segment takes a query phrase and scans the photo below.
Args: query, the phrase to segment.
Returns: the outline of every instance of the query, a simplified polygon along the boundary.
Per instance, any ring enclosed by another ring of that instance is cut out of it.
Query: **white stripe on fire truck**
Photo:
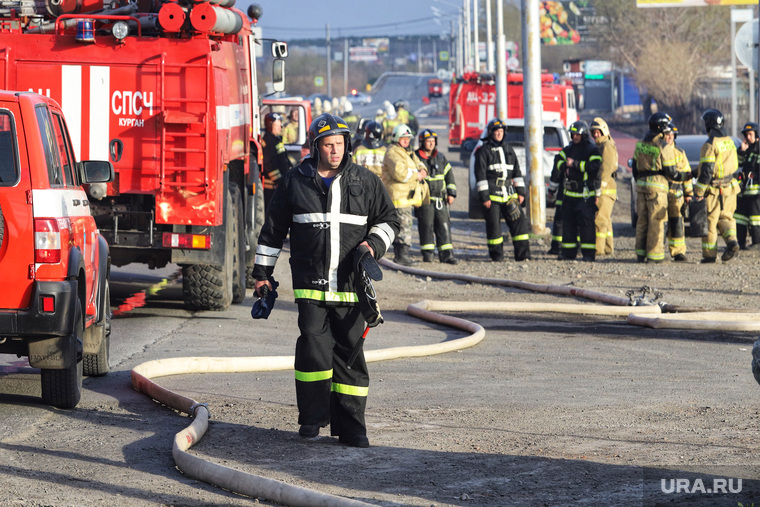
[[[110,68],[106,66],[91,66],[90,71],[90,142],[88,160],[109,160],[109,142],[110,134],[109,130],[110,108]]]
[[[32,189],[33,209],[33,213],[34,217],[43,218],[58,218],[78,216],[90,216],[90,206],[85,206],[84,202],[88,200],[86,193],[83,190],[77,189],[52,188],[54,189]],[[74,207],[74,200],[78,200],[79,204]]]
[[[82,71],[81,66],[75,65],[62,65],[61,70],[61,87],[62,91],[61,100],[61,105],[63,113],[66,118],[72,145],[77,159],[81,161],[82,123]]]
[[[229,106],[223,106],[221,105],[216,107],[217,126],[217,130],[230,130],[230,113]]]

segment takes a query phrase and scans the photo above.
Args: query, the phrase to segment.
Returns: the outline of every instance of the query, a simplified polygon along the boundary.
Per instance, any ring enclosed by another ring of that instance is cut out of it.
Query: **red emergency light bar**
[[[210,249],[210,235],[204,235],[188,233],[163,233],[162,242],[163,246],[169,248],[196,249]]]

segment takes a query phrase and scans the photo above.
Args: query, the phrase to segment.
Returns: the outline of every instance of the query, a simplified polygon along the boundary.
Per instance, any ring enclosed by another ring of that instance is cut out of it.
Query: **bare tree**
[[[707,74],[710,66],[729,62],[730,35],[729,10],[721,7],[673,8],[637,8],[635,0],[605,0],[594,3],[598,15],[606,18],[606,22],[595,25],[594,29],[600,48],[607,58],[621,66],[629,68],[635,73],[642,101],[646,109],[651,98],[656,101],[660,110],[667,111],[675,120],[691,118],[690,110],[699,90],[700,83]]]

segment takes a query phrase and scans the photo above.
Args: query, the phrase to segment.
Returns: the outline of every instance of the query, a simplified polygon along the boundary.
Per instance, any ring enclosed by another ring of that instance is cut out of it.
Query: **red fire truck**
[[[115,180],[104,189],[90,187],[91,209],[100,230],[109,243],[112,263],[118,266],[136,262],[156,268],[175,262],[182,267],[184,300],[189,309],[222,310],[245,299],[246,273],[252,269],[258,232],[263,219],[263,194],[257,186],[261,156],[259,141],[260,118],[255,49],[262,42],[255,39],[248,16],[222,2],[95,0],[36,1],[12,0],[0,14],[0,88],[36,91],[59,102],[69,121],[70,135],[79,159],[110,159],[116,171]],[[283,89],[286,43],[272,42],[274,89]],[[254,8],[247,13],[254,19],[262,14]]]
[[[451,85],[449,99],[449,145],[454,147],[463,146],[470,151],[481,135],[488,122],[496,116],[496,88],[494,75],[490,74],[468,73]],[[572,86],[555,83],[552,75],[545,73],[541,75],[542,110],[542,119],[546,121],[559,120],[566,126],[578,119]],[[523,73],[511,73],[507,74],[507,99],[508,118],[524,118]]]

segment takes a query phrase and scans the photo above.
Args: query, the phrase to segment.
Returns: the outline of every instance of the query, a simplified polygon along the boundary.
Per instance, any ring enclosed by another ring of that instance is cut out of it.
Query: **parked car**
[[[566,128],[559,120],[542,121],[544,133],[543,137],[542,170],[544,178],[544,185],[547,189],[552,169],[554,158],[560,150],[570,143],[570,138]],[[525,130],[524,119],[509,119],[503,120],[507,127],[505,138],[515,152],[525,179],[526,186],[530,184],[530,175],[527,170],[525,150]],[[482,205],[479,200],[476,185],[474,166],[475,160],[475,150],[482,145],[482,141],[478,141],[475,145],[470,147],[469,158],[469,177],[470,191],[469,218],[483,218]],[[487,136],[485,130],[480,138]],[[463,143],[462,151],[466,149]]]
[[[308,100],[311,104],[313,108],[315,101],[318,97],[323,104],[326,100],[327,101],[331,102],[333,98],[328,95],[321,93],[314,93],[310,95],[309,95],[306,100]]]
[[[83,186],[88,184],[91,195],[105,195],[105,183],[114,179],[114,168],[110,162],[91,161],[77,162],[61,108],[51,99],[36,93],[0,91],[0,269],[3,274],[3,289],[0,293],[0,353],[27,356],[30,366],[41,369],[41,389],[43,402],[61,408],[74,408],[80,400],[82,375],[104,375],[109,371],[110,322],[109,259],[108,244],[99,233],[90,211],[88,196]]]
[[[363,106],[372,103],[372,96],[368,94],[354,90],[352,92],[346,97],[348,101],[354,105],[358,105]]]
[[[676,140],[676,146],[685,152],[693,175],[696,175],[700,160],[701,148],[707,140],[709,136],[702,134],[695,135],[679,135]],[[637,217],[637,201],[636,182],[633,178],[633,175],[629,172],[631,185],[631,206],[630,210],[631,222],[632,227],[636,227]],[[732,138],[737,148],[741,145],[741,141],[736,138]],[[632,159],[628,159],[628,167],[632,168]],[[688,212],[683,221],[688,222]]]

